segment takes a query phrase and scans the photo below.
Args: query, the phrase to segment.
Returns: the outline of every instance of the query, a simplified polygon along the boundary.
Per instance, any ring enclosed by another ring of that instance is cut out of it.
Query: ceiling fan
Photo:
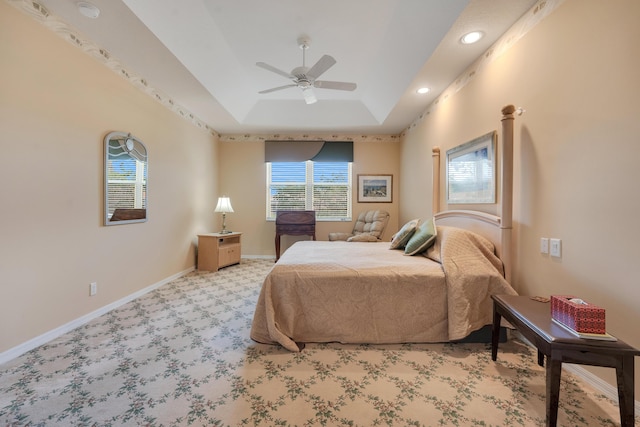
[[[292,80],[293,83],[261,91],[259,93],[264,94],[292,87],[297,87],[301,89],[304,99],[307,104],[314,104],[317,100],[313,88],[329,89],[349,91],[355,90],[357,86],[355,83],[318,80],[316,79],[336,63],[335,59],[327,54],[323,56],[310,68],[306,67],[305,56],[305,52],[309,47],[310,41],[306,36],[298,39],[299,46],[303,51],[303,62],[302,66],[294,68],[290,74],[263,62],[257,62],[256,65]]]

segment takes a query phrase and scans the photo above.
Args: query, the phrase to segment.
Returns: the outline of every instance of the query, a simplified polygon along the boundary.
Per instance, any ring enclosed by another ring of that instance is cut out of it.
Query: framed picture
[[[497,135],[496,130],[447,151],[446,158],[447,204],[471,204],[496,203],[496,166],[495,155]]]
[[[375,202],[382,203],[392,203],[392,175],[359,175],[357,176],[358,180],[358,202],[361,203]]]

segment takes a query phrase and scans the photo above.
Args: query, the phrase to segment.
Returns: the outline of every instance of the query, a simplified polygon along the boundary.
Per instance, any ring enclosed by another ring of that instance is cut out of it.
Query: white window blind
[[[351,162],[319,162],[307,161],[305,162],[267,162],[267,219],[275,219],[278,210],[316,210],[316,220],[351,220],[351,197],[352,193]]]

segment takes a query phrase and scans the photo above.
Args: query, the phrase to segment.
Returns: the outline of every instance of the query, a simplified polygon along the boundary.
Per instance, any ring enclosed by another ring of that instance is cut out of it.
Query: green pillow
[[[400,249],[404,248],[406,244],[412,236],[416,230],[417,226],[419,222],[419,219],[414,219],[405,224],[393,237],[391,241],[390,249]]]
[[[437,233],[435,223],[433,218],[429,219],[429,220],[422,222],[406,244],[405,249],[405,255],[414,255],[422,253],[435,243]]]

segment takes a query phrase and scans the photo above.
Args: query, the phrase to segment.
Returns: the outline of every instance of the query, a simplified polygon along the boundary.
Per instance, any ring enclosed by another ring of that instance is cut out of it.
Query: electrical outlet
[[[97,282],[94,282],[90,283],[90,296],[93,296],[97,294]]]
[[[543,254],[549,254],[549,239],[547,238],[541,238],[540,241],[540,253]]]
[[[561,257],[561,240],[559,239],[551,238],[550,241],[550,255],[554,257]]]

